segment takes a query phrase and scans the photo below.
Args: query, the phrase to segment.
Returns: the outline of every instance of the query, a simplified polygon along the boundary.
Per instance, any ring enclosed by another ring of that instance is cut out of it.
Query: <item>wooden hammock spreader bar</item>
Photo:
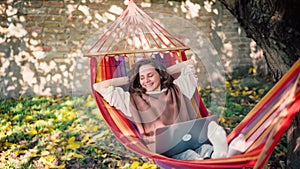
[[[164,48],[148,49],[144,49],[128,50],[113,51],[107,52],[98,52],[86,53],[83,55],[87,57],[98,56],[110,56],[124,54],[129,54],[146,53],[160,52],[169,51],[181,51],[188,50],[191,48],[187,47],[176,47],[172,48]]]

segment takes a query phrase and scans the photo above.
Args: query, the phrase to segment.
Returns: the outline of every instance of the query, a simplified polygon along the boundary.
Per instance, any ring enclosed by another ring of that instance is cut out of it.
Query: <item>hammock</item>
[[[247,167],[262,168],[270,156],[274,148],[279,141],[282,135],[289,126],[294,116],[299,112],[300,106],[300,84],[299,80],[300,64],[300,58],[284,76],[261,100],[249,113],[244,119],[227,137],[229,143],[240,134],[244,134],[246,139],[246,151],[242,154],[226,158],[187,161],[174,159],[158,154],[152,152],[142,143],[139,133],[133,123],[127,119],[123,114],[113,107],[108,104],[92,87],[92,92],[98,107],[104,119],[117,139],[126,147],[130,150],[140,155],[153,159],[161,168],[240,168]],[[145,57],[152,57],[158,59],[164,63],[167,67],[187,59],[185,51],[190,49],[180,41],[147,15],[135,5],[133,1],[130,1],[128,6],[120,16],[94,44],[85,55],[90,57],[91,87],[94,83],[111,78],[126,76],[126,73],[134,62]],[[198,111],[199,117],[204,117],[209,115],[209,114],[200,96],[195,94],[192,101]],[[128,86],[123,86],[125,91]]]

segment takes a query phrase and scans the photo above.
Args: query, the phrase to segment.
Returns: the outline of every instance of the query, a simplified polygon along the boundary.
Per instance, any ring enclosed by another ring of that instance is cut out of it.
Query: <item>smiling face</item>
[[[161,89],[161,83],[160,81],[161,77],[159,73],[156,70],[151,64],[147,64],[142,66],[141,66],[139,70],[139,78],[141,86],[149,92],[150,91],[160,91]]]

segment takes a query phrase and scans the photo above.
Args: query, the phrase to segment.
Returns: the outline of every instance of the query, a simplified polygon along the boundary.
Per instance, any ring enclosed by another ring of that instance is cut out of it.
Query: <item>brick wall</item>
[[[83,47],[95,32],[101,33],[102,28],[106,26],[114,20],[126,6],[123,0],[88,0],[81,2],[67,0],[63,1],[36,1],[1,1],[0,44],[0,80],[1,90],[0,99],[23,96],[42,95],[76,95],[89,93],[89,63],[87,58],[83,57],[84,49]],[[231,73],[235,68],[251,66],[252,62],[250,55],[251,51],[250,44],[252,40],[247,38],[235,18],[218,2],[213,3],[203,0],[198,3],[187,2],[154,0],[150,2],[146,0],[138,0],[137,5],[154,18],[160,18],[161,24],[177,37],[188,37],[184,42],[193,49],[189,54],[200,58],[198,69],[199,73],[201,86],[209,85],[216,80],[224,81],[224,73]],[[215,77],[216,71],[219,75]]]

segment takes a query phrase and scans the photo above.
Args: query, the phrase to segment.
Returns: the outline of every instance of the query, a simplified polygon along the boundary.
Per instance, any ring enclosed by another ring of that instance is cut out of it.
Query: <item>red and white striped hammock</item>
[[[138,154],[155,160],[157,164],[163,168],[239,168],[248,167],[261,168],[266,162],[283,134],[290,124],[293,118],[300,111],[300,84],[299,79],[300,73],[300,58],[294,65],[285,75],[261,100],[248,114],[244,119],[227,137],[229,143],[240,134],[244,134],[246,138],[246,151],[242,154],[226,158],[187,161],[174,159],[158,154],[151,152],[140,140],[139,133],[132,123],[120,112],[116,109],[108,104],[93,88],[93,84],[100,81],[112,78],[126,76],[128,71],[133,63],[139,59],[150,57],[156,58],[165,63],[167,67],[187,59],[185,51],[190,49],[156,22],[139,8],[136,5],[133,1],[130,1],[128,6],[118,18],[112,24],[105,33],[101,35],[91,47],[85,55],[90,58],[90,64],[92,92],[101,113],[111,130],[119,141],[130,150]],[[200,118],[210,115],[199,95],[195,95],[192,101],[198,112]]]

